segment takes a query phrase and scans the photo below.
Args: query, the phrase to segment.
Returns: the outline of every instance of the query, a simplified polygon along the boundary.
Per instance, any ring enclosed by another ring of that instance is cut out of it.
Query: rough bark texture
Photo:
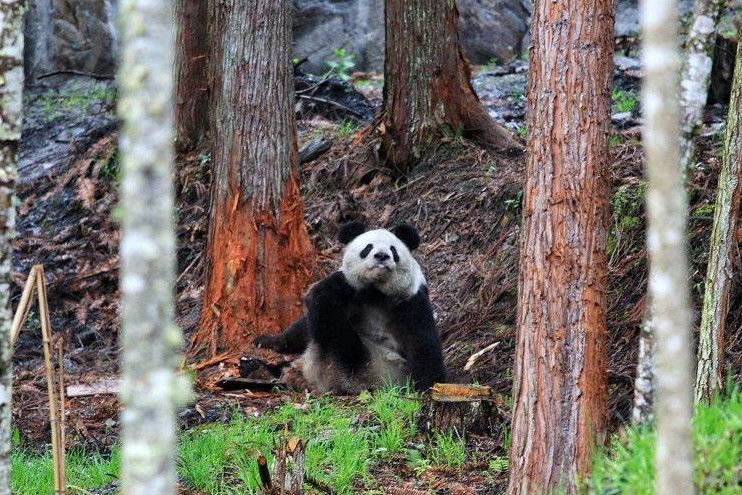
[[[199,329],[193,339],[192,353],[197,354],[206,349],[212,355],[243,352],[250,344],[252,336],[277,332],[289,325],[302,311],[302,296],[311,278],[314,265],[314,253],[305,225],[297,173],[298,156],[293,105],[293,71],[290,63],[291,7],[289,0],[259,0],[252,2],[227,0],[215,3],[213,13],[214,65],[211,71],[216,81],[212,103],[212,127],[214,173],[211,196],[210,229],[207,250],[209,266]]]
[[[208,25],[207,20],[208,2],[204,0],[177,0],[175,6],[175,19],[177,26],[175,65],[176,86],[175,93],[175,115],[177,144],[183,147],[193,146],[208,130],[208,98],[207,69]]]
[[[682,72],[681,103],[682,110],[681,119],[681,143],[680,147],[681,169],[685,172],[692,164],[695,148],[693,139],[698,128],[701,124],[708,95],[717,27],[723,6],[726,2],[722,0],[696,0],[692,19],[685,50],[686,58]]]
[[[655,346],[652,316],[653,310],[650,303],[647,310],[647,315],[642,324],[639,337],[639,352],[636,375],[634,386],[634,401],[632,413],[632,419],[635,424],[648,424],[654,420]]]
[[[693,405],[691,359],[691,318],[686,246],[686,228],[687,202],[679,160],[680,111],[678,101],[677,4],[676,0],[642,0],[641,13],[644,34],[642,55],[645,74],[642,101],[645,124],[643,136],[646,153],[648,182],[647,201],[648,222],[647,243],[650,263],[649,290],[653,303],[656,353],[656,462],[656,494],[663,495],[694,494],[691,431],[690,429]]]
[[[121,249],[122,376],[120,393],[124,409],[122,413],[122,494],[127,495],[174,495],[176,491],[176,460],[177,452],[175,411],[186,395],[188,388],[187,379],[175,376],[182,340],[181,332],[173,323],[173,303],[175,252],[172,175],[173,153],[172,58],[174,42],[172,8],[168,0],[125,0],[120,5],[122,56],[119,74],[120,101],[119,110],[123,125],[120,147],[122,154],[122,201],[123,215]]]
[[[423,154],[432,147],[447,127],[449,133],[462,133],[489,147],[502,151],[520,151],[521,145],[510,133],[491,119],[479,101],[470,83],[470,68],[461,51],[458,33],[458,12],[454,1],[426,0],[385,0],[385,81],[383,110],[373,127],[382,139],[382,152],[390,165],[404,171],[420,159]]]
[[[609,178],[608,161],[609,91],[612,69],[613,39],[613,0],[562,2],[540,0],[534,3],[528,91],[528,153],[520,266],[518,316],[509,494],[551,493],[560,488],[575,494],[578,476],[588,473],[593,446],[602,440],[606,422],[606,291],[607,269],[606,243],[609,218]]]
[[[729,306],[730,287],[733,279],[732,271],[735,252],[737,248],[736,232],[740,211],[740,201],[742,191],[742,42],[738,46],[734,79],[728,115],[725,148],[718,186],[713,227],[710,242],[710,253],[707,271],[698,351],[696,383],[695,388],[696,400],[708,401],[712,395],[723,387],[723,363],[726,322]]]
[[[11,325],[13,317],[10,306],[10,289],[12,281],[12,241],[15,234],[15,208],[13,203],[19,142],[21,137],[22,95],[24,78],[23,67],[23,14],[25,1],[17,0],[0,3],[0,89],[0,495],[10,495],[11,404],[12,374]]]

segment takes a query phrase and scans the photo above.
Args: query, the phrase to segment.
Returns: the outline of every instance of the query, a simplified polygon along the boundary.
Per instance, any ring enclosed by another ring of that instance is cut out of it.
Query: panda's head
[[[419,265],[411,253],[420,245],[419,233],[412,227],[403,223],[391,230],[381,229],[367,231],[364,225],[359,222],[349,222],[340,227],[339,240],[346,245],[343,257],[342,270],[349,283],[358,290],[373,286],[386,295],[397,297],[411,297],[417,293],[421,286],[426,282]]]

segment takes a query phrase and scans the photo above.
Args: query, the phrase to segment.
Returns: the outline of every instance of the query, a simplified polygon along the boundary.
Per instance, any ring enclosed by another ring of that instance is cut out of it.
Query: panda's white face
[[[425,280],[419,265],[405,244],[390,231],[383,229],[366,231],[354,238],[346,247],[343,258],[342,270],[350,284],[357,289],[375,287],[388,296],[407,297],[415,295]]]

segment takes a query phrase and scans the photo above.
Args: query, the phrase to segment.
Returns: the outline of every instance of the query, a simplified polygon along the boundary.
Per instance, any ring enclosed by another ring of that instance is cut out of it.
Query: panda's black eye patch
[[[395,247],[393,246],[390,247],[395,263],[399,262],[399,258],[400,259],[397,251]]]
[[[373,244],[368,244],[360,253],[360,257],[363,259],[365,259],[371,251],[373,248]]]

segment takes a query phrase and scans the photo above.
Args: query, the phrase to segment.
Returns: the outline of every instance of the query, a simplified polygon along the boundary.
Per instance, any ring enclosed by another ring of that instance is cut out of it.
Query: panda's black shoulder
[[[313,301],[345,300],[354,296],[356,291],[349,283],[342,271],[337,271],[332,273],[314,285],[307,294],[306,303],[309,304]]]

